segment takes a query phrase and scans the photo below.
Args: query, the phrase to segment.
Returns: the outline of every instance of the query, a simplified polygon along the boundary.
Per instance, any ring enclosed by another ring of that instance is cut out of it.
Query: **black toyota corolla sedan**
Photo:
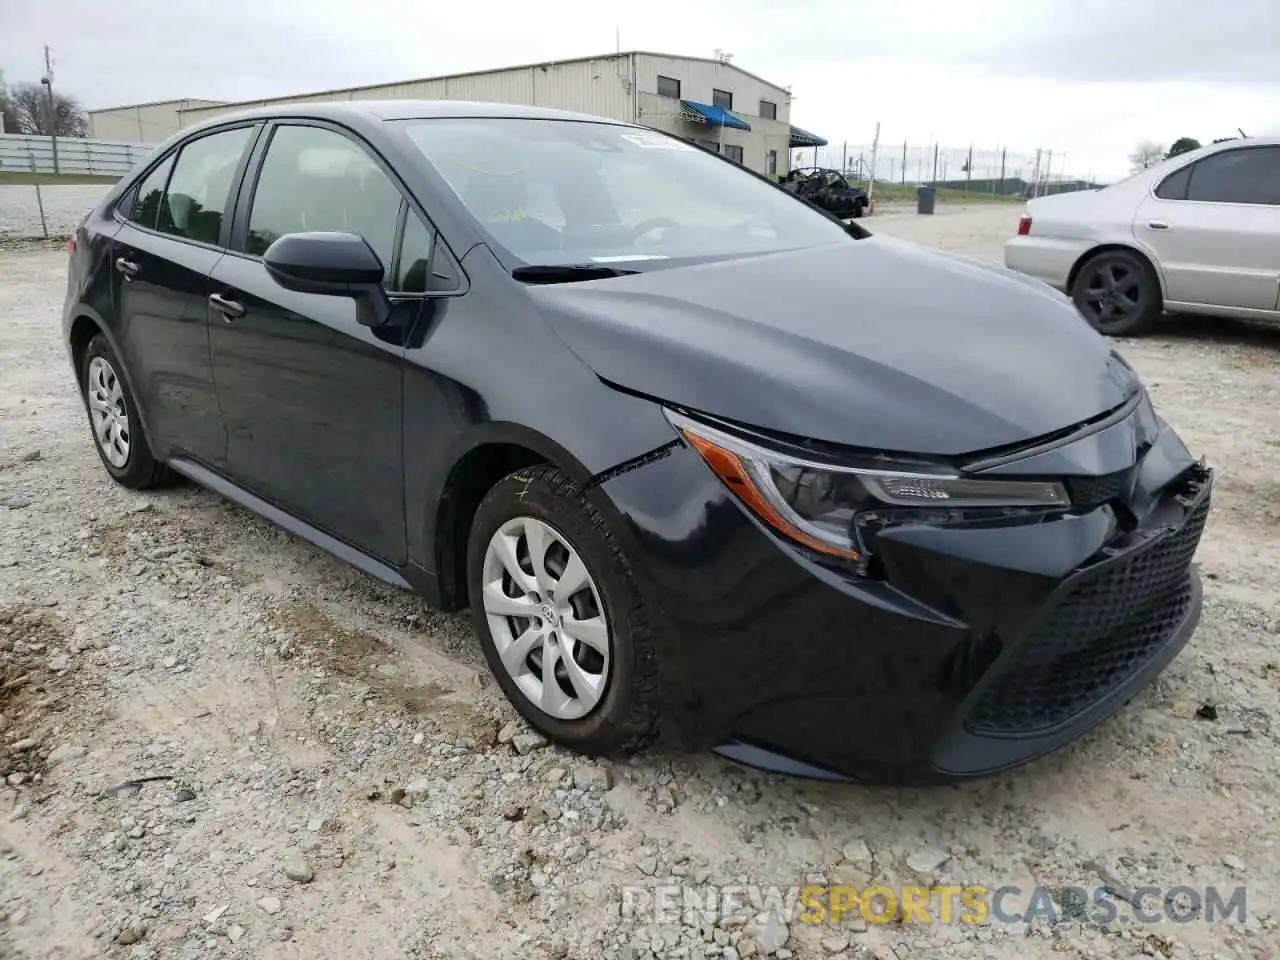
[[[1202,596],[1192,561],[1209,509],[1211,474],[1157,415],[1135,373],[1057,292],[999,269],[935,253],[840,223],[731,161],[650,129],[570,113],[490,104],[399,101],[291,106],[228,116],[176,135],[110,192],[73,235],[63,332],[103,466],[119,484],[142,489],[185,476],[443,610],[469,609],[482,649],[504,693],[531,724],[565,746],[594,755],[631,752],[658,736],[681,749],[713,749],[747,763],[809,776],[928,782],[988,774],[1055,750],[1115,712],[1175,656],[1197,624]]]

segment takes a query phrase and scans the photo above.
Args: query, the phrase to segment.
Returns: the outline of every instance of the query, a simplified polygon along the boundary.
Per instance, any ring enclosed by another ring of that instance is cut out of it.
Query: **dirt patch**
[[[110,482],[94,452],[58,335],[66,255],[37,247],[0,253],[0,505],[0,548],[0,679],[31,677],[3,696],[0,758],[9,763],[16,741],[34,739],[18,782],[0,788],[0,956],[155,959],[361,957],[466,960],[757,960],[790,952],[793,960],[1117,958],[1151,955],[1191,960],[1272,956],[1277,943],[1280,804],[1280,542],[1272,519],[1280,473],[1280,337],[1204,322],[1117,344],[1151,387],[1158,411],[1218,470],[1220,487],[1198,559],[1206,573],[1204,618],[1190,644],[1154,684],[1081,742],[1014,773],[948,791],[880,790],[799,782],[659,750],[613,765],[569,754],[530,736],[488,678],[467,617],[441,615],[194,486],[137,495]],[[625,908],[625,891],[744,894],[746,884],[785,890],[810,881],[1098,887],[1106,876],[1122,887],[1247,887],[1249,921],[1141,928],[1073,922],[780,926],[744,921],[660,924]],[[998,259],[1017,209],[950,211],[872,218],[871,228]]]
[[[4,737],[5,747],[0,759],[0,776],[16,787],[30,781],[39,783],[43,776],[48,749],[45,743],[49,714],[59,709],[63,694],[59,688],[58,673],[71,669],[71,659],[61,653],[67,634],[61,619],[50,610],[23,604],[0,607],[0,734]]]

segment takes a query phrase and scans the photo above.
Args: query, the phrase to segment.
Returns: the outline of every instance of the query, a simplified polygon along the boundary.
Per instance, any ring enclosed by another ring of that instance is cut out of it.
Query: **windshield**
[[[663,260],[738,256],[851,241],[843,227],[733,165],[671,136],[638,128],[601,123],[537,119],[445,118],[398,122],[472,214],[507,253],[526,264],[610,263],[659,266]]]

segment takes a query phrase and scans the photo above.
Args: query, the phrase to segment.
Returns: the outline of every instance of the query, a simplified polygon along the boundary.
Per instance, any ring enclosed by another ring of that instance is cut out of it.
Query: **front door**
[[[1175,302],[1265,311],[1275,310],[1280,296],[1280,146],[1245,146],[1211,155],[1168,176],[1139,207],[1133,226],[1135,237],[1154,253],[1165,275],[1166,299]]]
[[[233,481],[306,522],[393,566],[406,560],[402,443],[402,343],[357,324],[355,303],[347,298],[286,291],[269,276],[260,258],[273,240],[289,232],[342,231],[363,235],[388,268],[392,263],[402,199],[398,189],[360,143],[329,127],[291,124],[274,127],[249,205],[247,238],[242,251],[228,253],[215,267],[211,280],[215,316],[211,321],[214,375],[228,436],[227,471]],[[421,300],[399,300],[393,310],[416,313]],[[387,327],[404,329],[404,319]]]
[[[224,461],[226,441],[214,387],[208,337],[208,278],[222,254],[221,237],[231,186],[255,128],[239,127],[200,137],[164,160],[144,178],[124,212],[127,220],[113,240],[111,255],[114,272],[115,317],[131,381],[145,415],[155,452],[159,457],[188,456],[219,467]]]

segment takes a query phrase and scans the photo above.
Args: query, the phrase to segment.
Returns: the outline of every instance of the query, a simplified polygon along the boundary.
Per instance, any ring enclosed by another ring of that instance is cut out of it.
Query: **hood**
[[[1080,423],[1121,404],[1137,387],[1136,377],[1063,296],[1041,283],[1004,270],[879,237],[825,247],[652,271],[618,278],[529,288],[529,293],[557,334],[603,380],[658,400],[763,429],[831,443],[892,452],[953,456],[1021,443]]]

